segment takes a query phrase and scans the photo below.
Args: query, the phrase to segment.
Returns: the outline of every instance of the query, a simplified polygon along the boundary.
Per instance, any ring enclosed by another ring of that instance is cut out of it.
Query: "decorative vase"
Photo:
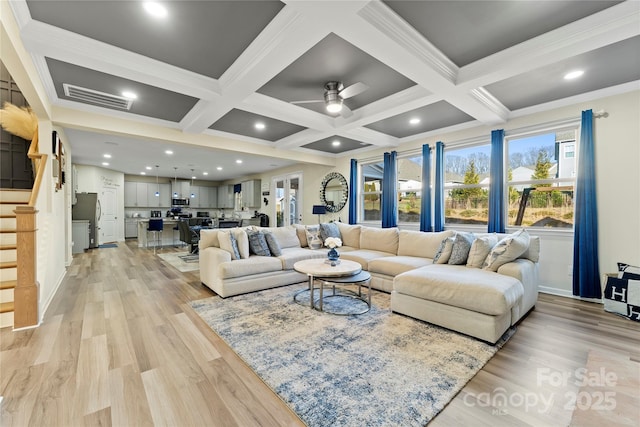
[[[340,256],[336,248],[330,248],[330,249],[327,254],[328,259],[331,261],[336,261],[338,260]]]

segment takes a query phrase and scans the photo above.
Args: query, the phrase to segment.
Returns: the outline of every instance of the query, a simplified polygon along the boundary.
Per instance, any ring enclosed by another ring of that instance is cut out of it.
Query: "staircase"
[[[0,328],[9,327],[13,327],[14,323],[14,292],[17,282],[17,249],[16,216],[14,211],[18,205],[27,206],[31,195],[31,190],[2,189],[0,192]]]

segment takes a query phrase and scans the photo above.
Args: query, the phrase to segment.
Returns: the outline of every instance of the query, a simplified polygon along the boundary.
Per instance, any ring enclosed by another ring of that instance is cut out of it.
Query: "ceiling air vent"
[[[105,93],[86,88],[80,87],[64,83],[63,86],[65,95],[73,99],[105,107],[126,110],[130,110],[133,102],[133,99],[128,98]]]

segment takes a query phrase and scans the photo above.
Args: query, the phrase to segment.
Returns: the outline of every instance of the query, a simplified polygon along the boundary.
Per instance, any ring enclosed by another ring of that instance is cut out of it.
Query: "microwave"
[[[172,206],[188,206],[189,204],[189,199],[187,198],[175,198],[173,199],[172,200]]]

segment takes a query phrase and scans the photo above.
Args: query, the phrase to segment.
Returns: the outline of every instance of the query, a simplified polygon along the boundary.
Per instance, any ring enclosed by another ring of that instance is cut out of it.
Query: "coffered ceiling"
[[[137,175],[147,163],[162,165],[162,175],[173,176],[176,165],[181,178],[224,163],[223,171],[204,179],[224,179],[292,164],[303,154],[323,158],[347,155],[377,147],[391,148],[429,135],[482,124],[498,126],[513,117],[611,93],[640,89],[640,1],[160,1],[167,14],[161,19],[147,14],[143,1],[53,0],[14,0],[9,2],[21,32],[21,40],[31,55],[53,106],[133,121],[212,139],[208,146],[189,147],[189,159],[171,161],[155,147],[180,149],[185,144],[153,141],[132,135],[119,135],[117,143],[97,126],[64,123],[77,163],[100,165],[106,142],[111,142],[111,168]],[[325,83],[333,81],[366,89],[344,99],[344,114],[329,114],[324,103]],[[124,90],[137,94],[129,110],[96,104],[106,93],[122,104]],[[565,73],[579,69],[585,73],[576,80],[564,80]],[[253,158],[234,169],[231,165],[242,155]],[[126,154],[133,148],[146,154],[142,160]],[[75,92],[81,91],[82,99],[68,95]]]

